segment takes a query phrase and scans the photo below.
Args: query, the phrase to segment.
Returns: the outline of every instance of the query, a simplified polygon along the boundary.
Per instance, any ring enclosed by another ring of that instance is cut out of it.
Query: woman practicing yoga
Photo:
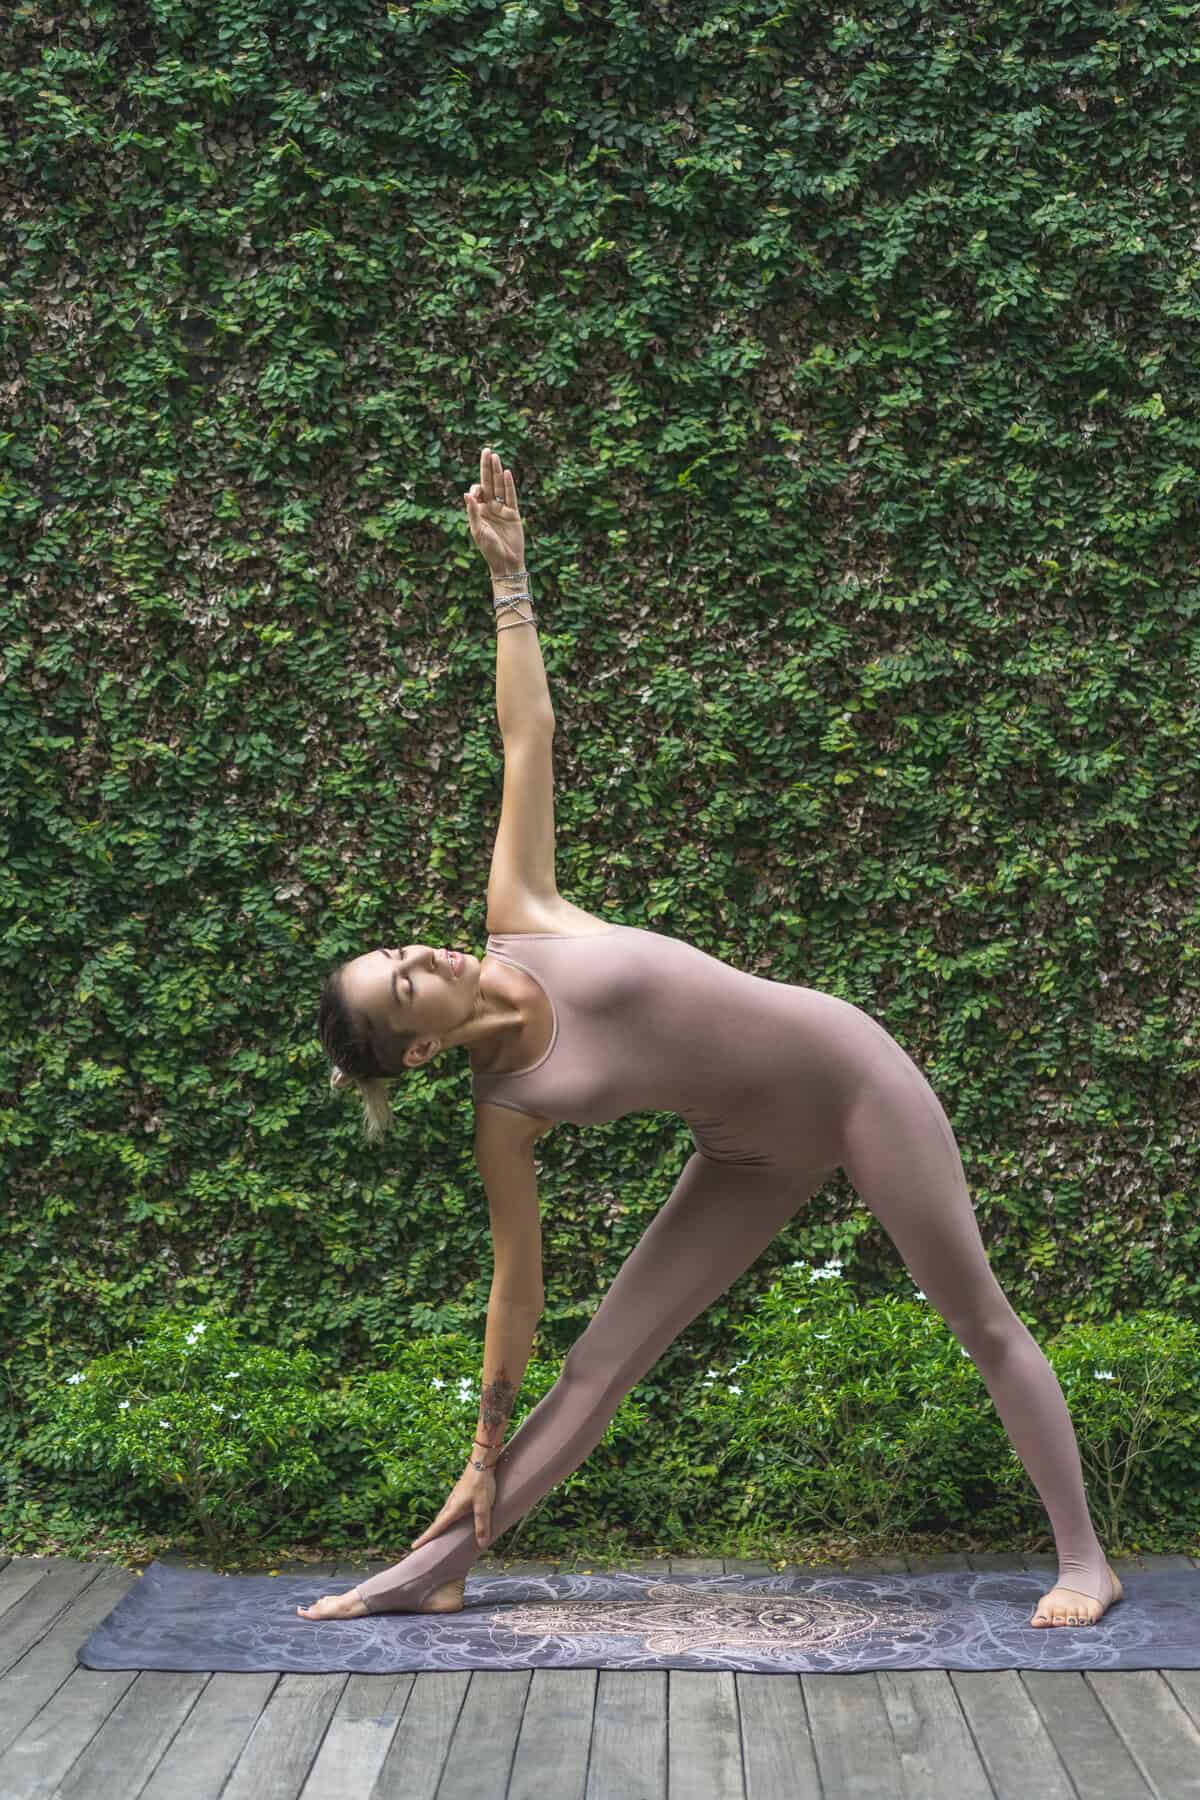
[[[297,1612],[311,1620],[461,1608],[464,1578],[483,1545],[515,1523],[594,1449],[619,1404],[681,1330],[740,1276],[839,1166],[891,1238],[914,1280],[976,1363],[1010,1439],[1046,1508],[1056,1543],[1059,1584],[1041,1598],[1031,1625],[1093,1624],[1122,1593],[1089,1520],[1076,1437],[1056,1375],[994,1279],[977,1226],[952,1128],[929,1083],[888,1032],[855,1006],[815,990],[742,973],[679,939],[594,916],[559,896],[555,884],[552,772],[553,713],[525,579],[523,531],[512,472],[485,448],[478,482],[465,497],[472,537],[492,570],[497,637],[497,707],[505,754],[502,809],[489,879],[486,956],[416,944],[375,949],[337,968],[325,981],[318,1028],[338,1086],[359,1086],[373,1137],[389,1116],[380,1083],[456,1047],[467,1047],[474,1080],[476,1157],[487,1195],[494,1248],[478,1434],[467,1466],[438,1516],[397,1565]],[[688,1122],[697,1149],[565,1360],[559,1379],[500,1449],[543,1301],[534,1142],[559,1121],[597,1125],[637,1111],[675,1111]]]

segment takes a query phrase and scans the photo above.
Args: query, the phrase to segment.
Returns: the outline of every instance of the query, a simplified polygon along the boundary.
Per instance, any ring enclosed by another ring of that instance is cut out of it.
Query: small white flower
[[[740,1395],[741,1391],[740,1386],[735,1385],[731,1385],[728,1390],[732,1395]]]
[[[231,1371],[226,1373],[225,1379],[229,1380],[238,1378],[240,1371]]]
[[[814,1333],[815,1337],[821,1340],[828,1339],[832,1333],[826,1332],[821,1333]]]
[[[66,1379],[67,1383],[73,1385],[83,1381],[85,1377],[82,1372],[70,1375]]]
[[[968,1350],[960,1346],[959,1349],[959,1354],[965,1357],[970,1355]]]
[[[436,1389],[442,1389],[445,1385],[445,1381],[440,1378],[432,1378],[431,1386]]]
[[[169,1428],[169,1422],[164,1419],[160,1419],[159,1424],[164,1427]]]
[[[241,1412],[235,1412],[230,1415],[231,1419],[240,1419],[242,1415]]]
[[[128,1400],[120,1403],[119,1408],[121,1410],[127,1410],[131,1404]]]
[[[216,1403],[212,1403],[212,1410],[223,1415],[224,1411],[224,1407]]]
[[[1093,1372],[1096,1379],[1105,1380],[1113,1380],[1114,1376],[1112,1370],[1104,1370],[1098,1369]]]
[[[206,1328],[206,1323],[202,1321],[195,1324],[193,1328],[196,1334],[202,1334]]]
[[[926,1296],[922,1290],[916,1289],[915,1292],[916,1298],[920,1300],[925,1300]]]

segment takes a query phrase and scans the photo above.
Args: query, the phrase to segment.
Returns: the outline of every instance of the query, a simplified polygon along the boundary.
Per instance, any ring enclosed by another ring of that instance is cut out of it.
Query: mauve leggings
[[[952,1129],[932,1089],[910,1062],[872,1090],[844,1123],[840,1163],[860,1197],[884,1226],[915,1282],[973,1358],[1015,1449],[1048,1512],[1058,1555],[1059,1582],[1100,1601],[1110,1596],[1104,1557],[1089,1516],[1075,1434],[1059,1383],[1038,1345],[1006,1299],[990,1267],[977,1225]],[[687,1162],[671,1194],[620,1269],[608,1293],[566,1357],[560,1377],[511,1437],[496,1471],[493,1541],[588,1457],[620,1403],[682,1329],[736,1280],[833,1171],[713,1162],[697,1151]],[[417,1610],[436,1586],[464,1577],[480,1553],[470,1516],[356,1588],[371,1613]]]

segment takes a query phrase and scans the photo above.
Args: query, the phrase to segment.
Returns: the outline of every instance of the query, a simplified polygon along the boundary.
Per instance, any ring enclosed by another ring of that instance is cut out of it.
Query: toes
[[[1040,1628],[1052,1627],[1082,1628],[1095,1625],[1104,1610],[1095,1602],[1081,1598],[1065,1601],[1056,1600],[1048,1596],[1043,1598],[1029,1623]]]

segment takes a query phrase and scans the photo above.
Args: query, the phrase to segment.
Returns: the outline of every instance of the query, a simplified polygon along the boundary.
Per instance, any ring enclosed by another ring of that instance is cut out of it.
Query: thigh
[[[846,1128],[843,1167],[857,1193],[886,1230],[919,1289],[960,1337],[1012,1319],[1012,1310],[992,1271],[973,1210],[958,1147],[948,1119],[929,1083],[915,1070],[860,1100]]]
[[[833,1169],[788,1171],[772,1167],[715,1163],[698,1152],[690,1156],[672,1192],[622,1266],[584,1333],[570,1351],[562,1374],[570,1379],[586,1372],[593,1379],[639,1379],[680,1331],[744,1273],[793,1215],[816,1192]]]

